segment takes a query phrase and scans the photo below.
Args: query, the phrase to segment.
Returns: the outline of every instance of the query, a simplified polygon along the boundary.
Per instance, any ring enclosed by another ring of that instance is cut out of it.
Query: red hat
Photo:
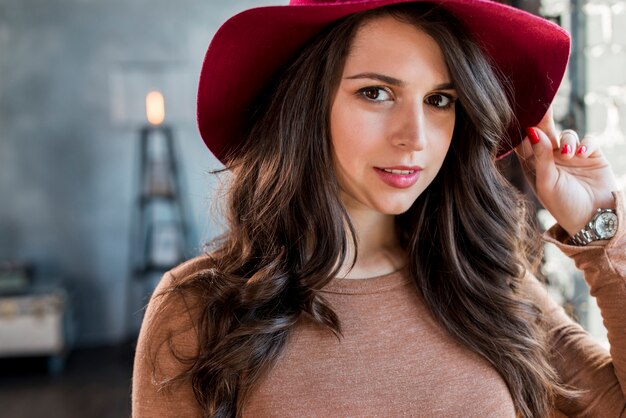
[[[207,147],[223,162],[242,137],[241,129],[245,111],[274,73],[284,64],[310,39],[328,24],[353,13],[393,4],[410,2],[415,0],[290,0],[290,5],[253,8],[237,14],[222,25],[211,41],[201,69],[197,102],[197,116],[200,133]],[[487,0],[428,0],[451,12],[462,21],[494,65],[513,84],[514,95],[512,104],[518,123],[510,132],[511,143],[501,142],[498,157],[504,156],[524,138],[523,128],[538,124],[554,97],[565,72],[570,50],[570,37],[566,31],[553,23],[521,10]]]

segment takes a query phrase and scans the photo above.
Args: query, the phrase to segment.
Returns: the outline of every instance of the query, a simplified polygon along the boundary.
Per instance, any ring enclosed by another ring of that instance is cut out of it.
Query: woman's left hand
[[[579,141],[575,131],[567,130],[557,133],[550,107],[538,126],[531,128],[537,135],[527,130],[528,135],[515,150],[527,178],[539,200],[569,234],[573,235],[585,226],[597,208],[615,208],[615,201],[611,192],[617,190],[616,178],[606,158],[590,137]]]

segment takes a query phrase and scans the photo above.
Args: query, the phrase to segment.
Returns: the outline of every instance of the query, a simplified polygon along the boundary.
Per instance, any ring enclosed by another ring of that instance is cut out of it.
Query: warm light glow
[[[154,125],[160,125],[164,121],[165,115],[164,102],[164,98],[162,94],[158,91],[152,91],[147,94],[146,99],[146,112],[147,118],[150,123]]]

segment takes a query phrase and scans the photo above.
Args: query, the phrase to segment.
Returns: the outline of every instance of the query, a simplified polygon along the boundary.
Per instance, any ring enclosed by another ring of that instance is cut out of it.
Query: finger
[[[525,173],[532,185],[536,184],[535,183],[534,160],[534,152],[530,141],[528,136],[526,136],[515,149],[515,152],[518,158],[518,160]]]
[[[558,135],[557,131],[553,117],[553,113],[552,106],[550,106],[541,120],[538,124],[537,127],[542,130],[550,141],[552,145],[552,149],[558,149],[559,147]]]
[[[573,158],[578,150],[578,145],[579,141],[578,134],[574,131],[570,129],[565,129],[567,130],[562,131],[559,137],[560,151],[562,158],[567,160]]]
[[[535,126],[534,128],[528,128],[529,137],[534,155],[533,161],[536,180],[536,185],[538,188],[540,182],[544,185],[550,185],[555,183],[558,176],[554,160],[553,144],[552,141],[545,132]]]
[[[585,136],[579,143],[575,152],[575,157],[586,158],[590,156],[595,152],[600,150],[595,142],[593,137],[589,136]]]
[[[526,130],[527,135],[520,143],[515,149],[516,154],[517,154],[521,161],[531,158],[534,154],[531,144],[532,140],[530,139],[533,134],[529,131],[529,127]]]

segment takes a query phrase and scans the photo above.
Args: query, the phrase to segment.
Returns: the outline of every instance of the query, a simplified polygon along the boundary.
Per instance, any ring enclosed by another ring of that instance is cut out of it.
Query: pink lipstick
[[[384,183],[392,187],[402,189],[410,187],[416,183],[419,178],[422,168],[418,166],[394,166],[392,167],[374,167],[374,169]]]

